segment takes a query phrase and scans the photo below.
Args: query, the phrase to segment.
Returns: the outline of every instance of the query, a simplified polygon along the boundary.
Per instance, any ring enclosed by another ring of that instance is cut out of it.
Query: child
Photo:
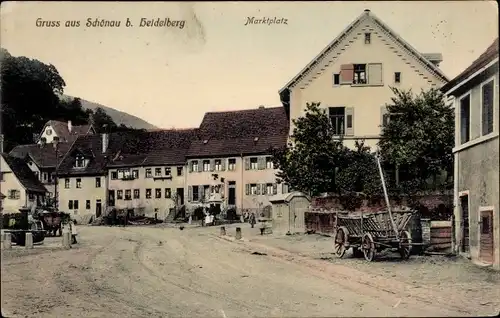
[[[76,238],[77,234],[76,224],[77,224],[76,220],[72,220],[74,221],[70,222],[71,235],[72,239],[71,244],[76,244],[78,243]]]

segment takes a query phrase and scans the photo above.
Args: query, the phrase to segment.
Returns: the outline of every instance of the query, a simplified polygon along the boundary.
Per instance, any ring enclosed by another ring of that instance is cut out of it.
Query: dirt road
[[[59,249],[60,238],[48,239],[44,245],[29,251],[22,249],[2,250],[1,287],[2,312],[8,317],[250,317],[377,316],[463,316],[472,314],[458,304],[436,303],[424,297],[412,297],[411,292],[398,293],[376,285],[364,284],[348,272],[337,272],[327,263],[319,260],[294,258],[288,254],[243,242],[237,243],[218,238],[218,227],[185,229],[132,227],[122,228],[98,227],[79,227],[80,243],[69,250]]]

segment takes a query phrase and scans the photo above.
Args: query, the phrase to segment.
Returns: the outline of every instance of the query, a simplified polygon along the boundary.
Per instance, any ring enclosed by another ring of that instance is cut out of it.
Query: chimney
[[[3,151],[4,138],[3,134],[0,134],[0,154],[4,152]]]
[[[106,133],[102,133],[102,153],[106,153],[107,149],[108,149],[109,139],[109,134],[105,132]]]
[[[69,119],[67,124],[68,126],[68,130],[71,134],[72,130],[72,121],[70,120]]]

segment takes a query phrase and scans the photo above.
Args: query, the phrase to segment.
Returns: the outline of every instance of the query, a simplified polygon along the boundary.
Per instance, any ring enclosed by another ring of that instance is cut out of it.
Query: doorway
[[[228,184],[228,205],[236,205],[236,182],[234,181],[229,181]]]
[[[177,188],[176,192],[177,194],[177,201],[180,206],[184,205],[184,188]]]
[[[109,195],[108,206],[113,207],[115,206],[115,190],[109,190]]]
[[[493,229],[493,210],[480,211],[480,239],[479,258],[486,263],[493,264],[494,252]]]
[[[96,216],[97,218],[101,216],[102,212],[102,205],[101,200],[96,200]]]
[[[460,197],[462,221],[461,219],[462,226],[461,224],[462,232],[462,242],[461,246],[462,252],[469,253],[470,249],[469,240],[469,198],[468,194],[466,194]]]

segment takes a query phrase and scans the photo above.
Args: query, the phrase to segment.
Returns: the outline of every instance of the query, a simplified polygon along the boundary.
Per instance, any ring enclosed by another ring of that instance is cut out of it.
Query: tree
[[[398,190],[409,194],[428,189],[429,180],[433,178],[432,187],[436,189],[438,178],[445,172],[448,185],[453,175],[453,163],[452,150],[454,142],[454,116],[453,109],[447,106],[440,91],[433,89],[414,95],[411,90],[407,91],[391,88],[394,94],[387,106],[389,122],[383,127],[379,145],[385,163],[393,167],[396,172],[394,179],[398,185]]]
[[[62,94],[65,86],[65,83],[54,65],[47,65],[35,59],[31,59],[26,57],[13,57],[6,49],[1,49],[0,53],[1,63],[1,102],[2,130],[6,137],[6,148],[10,148],[21,143],[32,143],[33,133],[39,131],[57,107],[59,103],[58,94]]]
[[[116,124],[111,117],[106,113],[104,109],[98,107],[91,115],[93,125],[96,130],[97,133],[107,132],[111,132],[116,130],[117,126]]]
[[[294,128],[291,138],[292,142],[282,149],[272,149],[274,165],[279,169],[277,176],[280,182],[286,182],[294,189],[301,191],[310,195],[317,195],[324,192],[333,192],[337,190],[335,186],[335,178],[336,170],[342,166],[342,161],[343,145],[341,140],[335,138],[334,130],[328,117],[324,111],[319,107],[319,103],[308,103],[306,107],[306,112],[305,116],[293,120]]]

